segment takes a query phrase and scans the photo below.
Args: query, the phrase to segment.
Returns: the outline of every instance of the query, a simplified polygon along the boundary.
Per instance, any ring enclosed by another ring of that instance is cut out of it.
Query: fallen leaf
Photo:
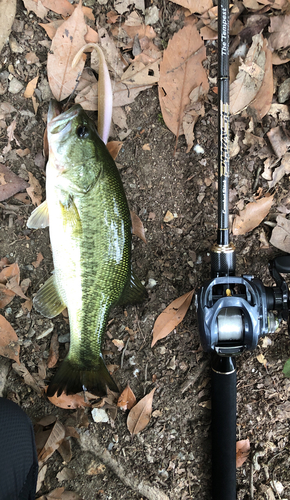
[[[151,347],[153,347],[157,341],[161,339],[166,337],[183,319],[191,303],[194,292],[194,290],[189,292],[176,299],[160,314],[155,322],[152,333],[153,337]]]
[[[290,175],[290,153],[286,153],[283,157],[281,161],[281,165],[275,169],[273,173],[272,180],[270,180],[268,184],[270,189],[276,185],[283,177],[285,174]]]
[[[26,8],[28,12],[32,11],[33,12],[39,17],[43,19],[47,16],[48,11],[43,5],[41,1],[42,0],[23,0],[25,8]]]
[[[0,285],[0,308],[3,308],[11,302],[15,296],[15,293],[12,291],[7,289],[5,285],[1,284]]]
[[[132,227],[132,233],[146,243],[146,239],[144,227],[142,222],[135,212],[131,211],[130,211]]]
[[[135,406],[136,402],[136,398],[133,392],[128,383],[127,387],[124,390],[121,394],[118,400],[117,407],[120,407],[123,411],[127,410],[131,410],[131,408]]]
[[[290,119],[290,115],[288,106],[284,104],[274,103],[273,103],[270,108],[268,112],[268,115],[270,115],[277,119],[277,120],[284,121],[289,121]]]
[[[117,348],[119,352],[120,351],[124,348],[124,341],[119,339],[113,339],[112,342]]]
[[[281,158],[287,151],[290,145],[290,139],[284,130],[281,126],[279,126],[272,128],[268,133],[267,131],[267,136],[269,140],[274,151],[278,158]]]
[[[250,443],[249,439],[245,439],[247,440],[241,440],[237,442],[236,443],[236,467],[241,467],[243,464],[247,459],[250,452]]]
[[[20,347],[18,343],[18,338],[13,328],[10,323],[6,320],[4,316],[0,315],[0,355],[6,357],[15,361],[20,365],[19,355]]]
[[[60,408],[69,409],[73,409],[85,407],[90,407],[91,405],[90,403],[85,401],[83,396],[79,394],[72,395],[68,395],[64,393],[63,393],[58,397],[55,395],[51,397],[48,397],[48,399],[51,403]]]
[[[256,357],[259,363],[260,363],[265,367],[266,367],[268,362],[267,361],[267,360],[261,352],[258,356],[257,354],[257,357]]]
[[[122,147],[123,143],[122,141],[111,141],[106,144],[107,148],[113,159],[115,160],[119,152]]]
[[[69,463],[71,460],[73,455],[72,450],[71,441],[70,439],[67,439],[63,440],[58,449],[58,451],[60,454],[64,462]],[[65,426],[66,434],[66,438],[68,437],[67,434],[67,429]],[[76,435],[78,435],[77,439],[79,439],[79,436],[76,430],[75,431]]]
[[[25,150],[19,149],[17,149],[16,152],[18,156],[23,157],[28,155],[29,153],[30,155],[30,149],[28,148],[23,149]]]
[[[32,264],[34,268],[38,268],[44,257],[43,256],[41,252],[40,251],[37,255],[37,257],[36,261],[33,261]]]
[[[87,30],[80,2],[72,14],[57,30],[52,42],[51,49],[48,55],[47,64],[47,69],[49,84],[54,97],[59,101],[61,101],[70,95],[73,91],[76,85],[77,78],[82,72],[85,62],[85,58],[81,57],[79,61],[72,69],[72,63],[74,58],[77,53],[85,44],[85,37]]]
[[[59,447],[65,436],[65,429],[62,423],[58,421],[56,421],[44,446],[40,452],[39,451],[38,456],[39,466],[43,465],[54,452]]]
[[[145,143],[142,147],[143,150],[146,151],[151,151],[150,145],[148,142],[146,145]]]
[[[270,243],[277,248],[287,253],[290,253],[290,221],[284,217],[278,214],[277,219],[277,224],[274,228],[270,239]]]
[[[17,139],[14,135],[14,133],[17,123],[15,118],[7,128],[8,145],[3,148],[3,154],[4,154],[8,153],[11,149],[11,142],[14,140],[19,147],[20,145]]]
[[[247,204],[246,208],[240,212],[239,216],[236,216],[233,222],[232,233],[235,235],[241,235],[251,231],[259,225],[268,214],[272,205],[274,197],[274,193],[273,195],[261,198],[258,200]]]
[[[19,284],[19,276],[13,276],[7,281],[6,286],[7,289],[12,291],[15,294],[26,300],[28,299],[24,293],[23,292]]]
[[[12,26],[16,13],[16,0],[1,0],[0,5],[0,27],[1,25],[0,34],[0,54],[2,49],[6,42],[10,34]]]
[[[70,4],[71,3],[67,0],[41,0],[43,5],[48,9],[51,10],[56,13],[61,15],[64,17],[68,17],[72,14],[74,10],[74,6]]]
[[[174,221],[174,216],[168,209],[164,217],[163,221],[166,223],[168,223],[172,221],[173,219]]]
[[[204,43],[199,34],[195,25],[189,24],[173,35],[173,38],[169,42],[163,56],[163,60],[160,65],[160,77],[158,85],[159,99],[163,118],[167,126],[177,137],[184,133],[184,124],[186,113],[190,116],[186,119],[191,123],[192,130],[196,121],[193,117],[197,114],[195,109],[191,117],[191,102],[190,95],[194,89],[198,88],[198,96],[203,97],[208,92],[209,86],[207,75],[202,63],[206,56],[206,51]],[[198,102],[194,102],[195,106]]]
[[[17,193],[24,190],[28,187],[28,183],[23,179],[15,174],[4,165],[0,163],[0,175],[2,180],[0,183],[0,201],[4,201]]]
[[[118,21],[119,17],[119,14],[113,10],[111,10],[106,14],[107,18],[107,23],[110,24],[114,24]]]
[[[159,71],[159,66],[161,58],[147,64],[145,64],[141,61],[134,61],[126,70],[122,75],[121,81],[126,84],[145,85],[153,85],[159,81],[160,74]]]
[[[47,368],[53,368],[56,364],[58,362],[59,356],[59,350],[58,333],[56,332],[54,332],[51,339],[50,347],[49,356],[47,360]]]
[[[268,46],[267,42],[268,41],[264,40],[264,46],[266,58],[264,69],[264,76],[262,84],[255,98],[250,105],[251,108],[255,109],[258,121],[261,121],[263,117],[267,114],[271,106],[274,91],[273,74],[272,57],[272,53]]]
[[[272,16],[270,19],[270,23],[269,32],[271,33],[269,37],[269,46],[276,50],[282,48],[290,46],[290,15],[285,16]]]
[[[254,36],[252,44],[243,63],[239,66],[239,70],[236,79],[230,86],[230,111],[232,115],[239,113],[249,105],[256,97],[262,85],[265,75],[266,55],[265,51],[267,47],[267,43],[261,33]]]
[[[172,2],[182,6],[183,7],[187,9],[192,13],[190,14],[197,13],[202,14],[213,7],[213,5],[212,0],[172,0]]]
[[[38,206],[41,204],[42,198],[42,190],[39,181],[33,176],[31,172],[28,171],[29,178],[29,182],[30,186],[26,188],[26,190],[31,199],[33,204]]]
[[[39,77],[37,76],[28,83],[25,90],[24,95],[25,98],[31,98],[33,95],[37,85],[38,79]]]
[[[36,492],[38,492],[42,485],[43,481],[44,481],[47,469],[47,464],[46,464],[39,470],[37,478]],[[40,497],[40,499],[43,498],[43,500],[46,500],[46,497]]]
[[[40,396],[42,396],[44,388],[44,381],[40,379],[39,375],[35,373],[32,376],[24,364],[20,363],[19,365],[14,363],[12,367],[15,371],[20,377],[23,377],[25,383],[29,386],[34,389],[36,393]]]
[[[120,58],[119,51],[116,46],[114,41],[109,35],[105,28],[99,28],[98,31],[99,39],[99,43],[102,49],[105,56],[105,59],[109,68],[120,78],[122,77],[123,73],[123,63]],[[97,62],[94,52],[92,54],[91,66],[94,70]]]
[[[69,480],[75,479],[76,473],[73,469],[70,469],[66,467],[64,467],[56,476],[56,477],[59,482]]]
[[[155,387],[151,392],[141,399],[130,411],[128,415],[127,422],[127,427],[131,435],[135,435],[142,431],[149,423],[152,411],[152,405],[154,393],[156,389]]]

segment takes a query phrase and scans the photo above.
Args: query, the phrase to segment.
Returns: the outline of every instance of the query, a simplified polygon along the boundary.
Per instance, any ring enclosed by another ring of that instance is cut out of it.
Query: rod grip
[[[236,500],[236,372],[233,358],[225,357],[219,357],[214,352],[212,362],[212,496],[213,500]]]

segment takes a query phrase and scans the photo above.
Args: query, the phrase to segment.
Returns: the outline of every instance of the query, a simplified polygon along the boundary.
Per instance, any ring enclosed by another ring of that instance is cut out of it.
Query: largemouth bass
[[[42,228],[49,225],[49,229],[54,265],[54,273],[37,293],[33,301],[35,309],[48,318],[53,318],[67,306],[70,326],[70,346],[68,354],[50,383],[47,392],[48,396],[65,392],[69,394],[86,390],[101,396],[107,393],[107,387],[113,391],[118,392],[118,388],[108,371],[102,358],[101,347],[110,309],[113,305],[140,302],[146,294],[146,290],[132,271],[131,262],[131,222],[129,209],[122,183],[115,163],[98,134],[94,123],[79,105],[75,105],[68,111],[61,113],[57,101],[52,101],[49,108],[47,125],[49,149],[49,158],[46,170],[46,201],[33,211],[26,225],[31,228]]]

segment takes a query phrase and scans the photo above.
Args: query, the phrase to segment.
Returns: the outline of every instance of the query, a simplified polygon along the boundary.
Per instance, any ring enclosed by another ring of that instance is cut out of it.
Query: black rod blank
[[[218,139],[218,207],[218,228],[217,241],[218,245],[229,245],[229,0],[220,0],[218,4],[218,65],[219,69],[218,78],[219,114]]]

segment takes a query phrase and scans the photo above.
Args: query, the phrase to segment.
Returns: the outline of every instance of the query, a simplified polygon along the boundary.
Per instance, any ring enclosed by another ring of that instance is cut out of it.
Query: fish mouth
[[[61,137],[71,131],[71,127],[72,121],[79,114],[82,109],[80,105],[75,105],[71,108],[63,113],[61,111],[60,104],[56,101],[51,101],[49,107],[47,121],[47,125],[49,134],[57,134],[61,133]]]

